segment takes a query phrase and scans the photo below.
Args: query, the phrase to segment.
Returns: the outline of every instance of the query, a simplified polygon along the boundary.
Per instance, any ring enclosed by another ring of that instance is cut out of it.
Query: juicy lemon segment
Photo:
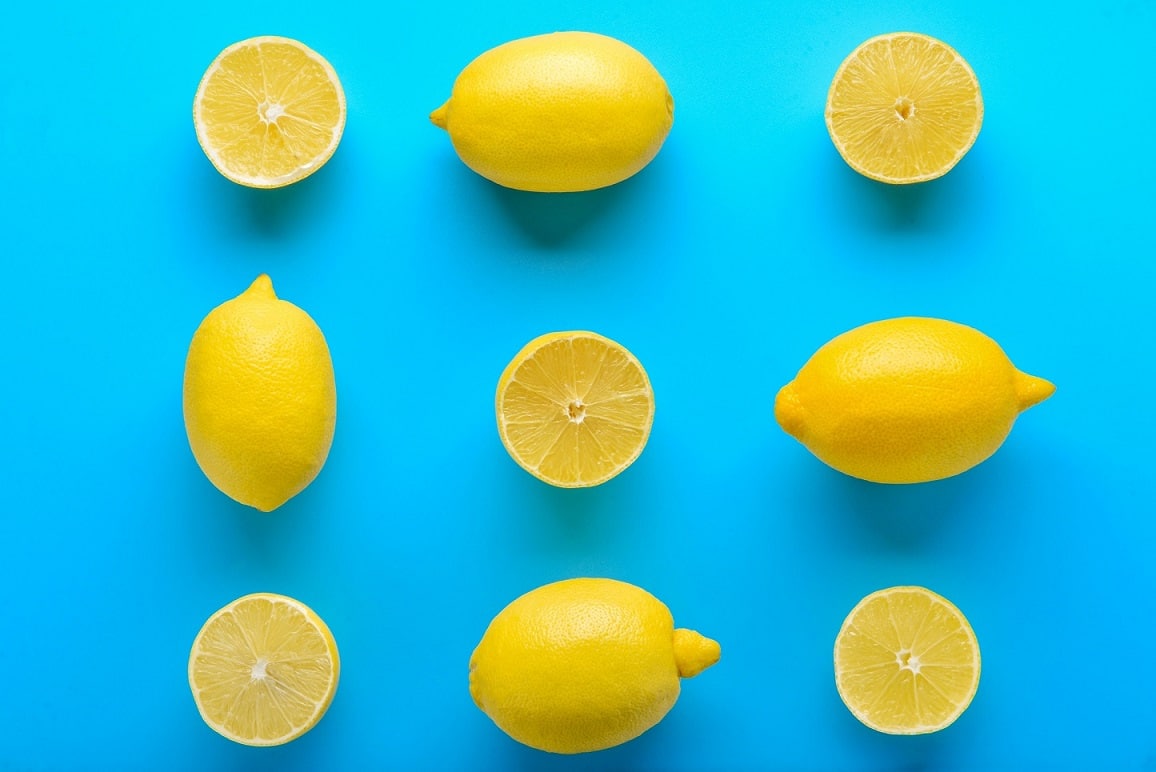
[[[344,91],[332,66],[322,56],[296,40],[274,36],[261,36],[234,43],[218,55],[203,76],[195,96],[193,114],[198,141],[213,165],[228,179],[249,187],[274,188],[293,183],[315,172],[332,156],[342,136],[346,115]]]
[[[889,734],[920,734],[941,730],[956,720],[970,704],[977,690],[980,674],[980,653],[977,639],[965,616],[949,601],[926,588],[910,586],[879,590],[860,601],[845,620],[835,641],[834,662],[837,691],[849,710],[867,727]]]
[[[515,599],[492,620],[470,659],[469,689],[475,704],[514,740],[541,750],[569,755],[613,747],[637,737],[661,721],[680,697],[680,679],[694,676],[718,662],[722,653],[718,643],[691,630],[674,628],[671,612],[662,602],[643,589],[627,583],[605,578],[578,578],[544,585]]]
[[[620,344],[590,331],[552,332],[530,342],[511,361],[499,379],[496,397],[497,424],[502,442],[515,461],[537,478],[558,487],[586,487],[601,484],[623,471],[640,455],[647,441],[654,417],[654,398],[647,375],[638,360]]]
[[[259,593],[242,597],[216,612],[206,622],[194,640],[188,666],[189,683],[198,709],[206,724],[226,738],[245,745],[266,746],[279,745],[298,738],[318,723],[328,708],[336,692],[340,666],[335,639],[323,621],[303,603],[281,595]]]
[[[966,61],[952,47],[927,35],[903,32],[876,36],[857,47],[841,64],[829,89],[826,108],[826,124],[836,148],[850,166],[867,177],[887,183],[914,183],[941,177],[961,159],[975,142],[982,124],[984,108],[977,77]]]

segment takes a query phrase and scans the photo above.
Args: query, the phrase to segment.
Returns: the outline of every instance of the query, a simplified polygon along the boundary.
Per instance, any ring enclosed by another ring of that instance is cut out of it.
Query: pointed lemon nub
[[[1056,388],[1054,384],[1046,380],[1017,370],[1015,378],[1015,390],[1019,408],[1021,412],[1049,398],[1054,393]]]
[[[245,293],[246,294],[270,298],[276,298],[275,293],[271,279],[267,274],[262,274],[254,280]]]
[[[673,631],[673,645],[676,664],[679,676],[683,678],[692,678],[719,661],[721,654],[721,647],[717,642],[704,636],[693,630],[680,628]]]
[[[447,118],[449,103],[448,99],[444,104],[431,113],[429,117],[432,123],[436,126],[443,129],[447,129]]]
[[[792,381],[780,389],[775,399],[774,412],[776,420],[784,431],[795,438],[799,438],[803,432],[804,424],[804,409],[800,403]]]

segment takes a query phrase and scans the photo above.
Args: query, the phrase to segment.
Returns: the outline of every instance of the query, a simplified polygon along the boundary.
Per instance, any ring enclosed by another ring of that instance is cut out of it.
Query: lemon
[[[673,123],[673,100],[661,75],[639,51],[616,39],[595,33],[570,31],[529,37],[507,42],[478,56],[462,70],[455,82],[449,100],[431,114],[432,123],[448,131],[455,150],[464,163],[479,174],[505,187],[538,192],[569,192],[590,190],[615,184],[637,173],[656,157]]]
[[[496,396],[497,423],[501,441],[513,459],[527,471],[547,483],[560,487],[586,487],[601,484],[622,472],[639,457],[648,439],[654,415],[654,399],[649,380],[640,362],[620,344],[596,333],[585,331],[547,333],[529,342],[509,363],[499,378]]]
[[[837,691],[847,707],[864,725],[888,734],[918,734],[939,731],[954,722],[970,704],[978,688],[980,673],[980,652],[976,636],[964,615],[946,599],[923,587],[903,586],[876,591],[860,601],[846,618],[835,640],[834,662]]]
[[[312,318],[297,306],[276,297],[270,278],[261,274],[244,293],[218,306],[205,317],[192,338],[186,361],[183,401],[186,430],[195,459],[211,482],[233,499],[266,512],[273,510],[305,488],[317,476],[325,461],[333,439],[336,416],[336,393],[333,366],[324,336]]]
[[[190,687],[201,716],[214,731],[235,742],[256,746],[280,745],[301,736],[319,722],[332,702],[338,683],[340,664],[335,638],[320,617],[303,603],[279,594],[257,593],[237,599],[211,615],[194,640],[190,654],[188,672]]]
[[[826,108],[826,121],[830,136],[842,157],[855,170],[872,179],[893,184],[914,183],[934,179],[948,172],[971,148],[979,133],[985,111],[977,77],[968,63],[950,45],[921,33],[900,32],[876,36],[858,46],[840,65],[829,89]]]
[[[346,118],[346,103],[342,86],[332,66],[323,57],[299,41],[279,36],[261,36],[237,42],[221,52],[205,71],[194,97],[193,116],[198,142],[217,170],[230,180],[249,187],[276,188],[293,183],[317,171],[329,160],[340,142]]]
[[[596,751],[627,742],[656,725],[674,705],[680,693],[680,678],[692,677],[719,661],[720,645],[691,630],[674,628],[670,610],[653,595],[631,584],[604,578],[577,578],[545,585],[516,598],[493,619],[470,659],[470,692],[477,706],[513,739],[540,750],[568,754]]]
[[[842,334],[821,347],[776,397],[774,412],[779,425],[830,466],[857,478],[881,483],[915,483],[946,478],[968,470],[991,456],[1006,439],[1019,413],[1049,397],[1056,389],[1050,382],[1018,371],[995,341],[971,327],[941,319],[908,317],[873,322]]]

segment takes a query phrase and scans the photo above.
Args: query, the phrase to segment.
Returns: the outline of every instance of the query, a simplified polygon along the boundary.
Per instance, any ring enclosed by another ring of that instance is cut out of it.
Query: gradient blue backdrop
[[[531,2],[379,4],[205,1],[195,4],[20,3],[7,7],[0,61],[0,327],[5,335],[0,397],[0,770],[1145,770],[1156,765],[1152,357],[1154,106],[1151,55],[1156,6],[1147,0],[1039,4],[986,0],[846,2]],[[999,341],[1019,367],[1056,382],[1057,395],[1023,416],[1000,453],[974,471],[938,484],[886,488],[849,479],[823,466],[773,423],[772,397],[822,342],[860,323],[903,314],[934,315],[973,325]],[[634,742],[600,754],[559,758],[516,745],[471,704],[466,661],[492,616],[524,590],[574,575],[606,575],[642,585],[668,603],[677,620],[722,642],[722,663],[690,682],[664,723]],[[643,51],[666,78],[677,103],[674,129],[658,158],[634,179],[598,193],[551,197],[503,190],[470,173],[427,117],[474,55],[517,36],[579,28],[617,36]],[[323,327],[336,365],[340,413],[331,457],[315,484],[270,516],[231,502],[202,476],[187,446],[180,407],[186,345],[203,315],[263,273]],[[624,342],[649,369],[658,401],[649,447],[628,473],[592,491],[553,490],[525,474],[504,453],[493,426],[493,387],[506,362],[532,336],[560,328],[589,328]],[[851,173],[828,141],[822,115],[827,86],[842,57],[868,36],[908,28],[946,39],[972,63],[984,89],[987,117],[975,149],[943,180],[890,189]],[[203,70],[225,45],[259,33],[296,36],[332,61],[348,93],[348,127],[334,159],[312,179],[276,192],[243,189],[218,176],[195,143],[190,101]],[[201,723],[185,682],[188,647],[205,618],[232,598],[265,589],[306,601],[333,627],[344,663],[333,708],[311,734],[276,750],[234,746]],[[971,619],[983,648],[983,681],[970,711],[940,735],[896,739],[864,729],[843,707],[832,684],[831,645],[844,615],[866,592],[897,583],[923,583],[952,599]]]

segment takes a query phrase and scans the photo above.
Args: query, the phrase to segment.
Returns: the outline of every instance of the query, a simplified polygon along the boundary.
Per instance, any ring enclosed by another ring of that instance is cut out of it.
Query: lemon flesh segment
[[[950,601],[923,587],[907,586],[882,589],[862,599],[846,618],[836,638],[834,654],[835,679],[839,695],[852,714],[866,726],[887,734],[920,734],[938,731],[953,723],[970,704],[978,688],[980,673],[980,653],[977,638],[966,618]]]
[[[294,39],[264,35],[235,43],[220,53],[203,75],[194,99],[194,122],[199,144],[218,171],[232,181],[249,187],[274,188],[293,183],[315,172],[329,160],[341,139],[346,117],[346,104],[343,89],[334,69],[321,55]]]
[[[602,188],[625,180],[645,167],[659,152],[672,126],[674,102],[663,78],[642,53],[616,38],[589,32],[564,31],[513,40],[482,53],[464,68],[455,81],[449,100],[430,114],[430,121],[448,132],[456,153],[471,170],[504,187],[535,192],[576,192]]]
[[[217,733],[238,743],[254,746],[280,745],[302,736],[321,720],[336,693],[340,666],[335,638],[319,616],[302,603],[286,596],[259,592],[236,600],[211,616],[195,638],[190,655],[188,674],[193,697],[204,721]]]
[[[966,154],[976,140],[982,124],[984,107],[977,77],[968,63],[950,46],[926,35],[915,33],[894,33],[874,37],[857,47],[841,64],[830,86],[826,108],[826,122],[832,140],[846,162],[863,175],[882,182],[900,184],[928,181],[947,173]]]
[[[493,618],[470,659],[469,688],[475,704],[509,736],[525,745],[553,753],[571,754],[597,751],[630,741],[660,722],[680,696],[680,679],[695,675],[720,660],[720,645],[693,631],[673,628],[673,617],[665,604],[643,589],[617,580],[601,578],[575,578],[540,586],[514,600]]]
[[[516,462],[539,479],[559,487],[586,487],[600,484],[616,476],[637,459],[647,442],[654,417],[654,398],[648,377],[639,361],[620,344],[590,331],[548,333],[530,342],[511,361],[499,379],[496,398],[497,423],[502,443]]]

